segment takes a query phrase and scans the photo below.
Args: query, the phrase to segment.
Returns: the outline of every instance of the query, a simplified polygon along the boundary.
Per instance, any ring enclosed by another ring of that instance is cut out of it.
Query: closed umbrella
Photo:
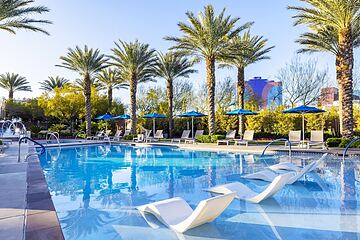
[[[145,118],[149,118],[153,119],[153,135],[155,138],[155,133],[156,129],[155,124],[155,119],[160,118],[165,118],[167,117],[161,114],[155,113],[149,113],[151,114],[147,114],[142,117]]]
[[[226,113],[226,115],[236,115],[241,116],[250,115],[257,115],[257,113],[255,112],[249,111],[251,110],[241,109],[236,109],[238,110],[234,110]],[[240,116],[239,120],[239,132],[241,138],[243,134],[242,123],[242,119]]]
[[[105,120],[106,121],[113,118],[113,116],[107,113],[103,115],[101,115],[95,118],[97,120]],[[107,122],[106,124],[106,131],[107,129]]]
[[[301,114],[302,116],[302,139],[304,143],[305,137],[305,123],[304,116],[305,114],[314,113],[319,113],[326,112],[323,110],[315,107],[311,107],[306,105],[302,105],[302,106],[297,107],[285,110],[284,113],[290,113]]]
[[[208,115],[198,112],[194,111],[190,111],[190,112],[183,113],[177,116],[182,117],[191,117],[192,121],[192,138],[194,138],[194,118],[197,117],[203,117]]]

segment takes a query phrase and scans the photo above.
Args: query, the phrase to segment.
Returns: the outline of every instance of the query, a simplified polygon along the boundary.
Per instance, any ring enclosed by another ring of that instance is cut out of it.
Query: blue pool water
[[[342,163],[337,159],[328,158],[317,172],[310,173],[293,185],[287,186],[272,198],[264,201],[260,204],[253,204],[235,199],[222,215],[213,222],[190,230],[183,235],[177,234],[163,226],[157,229],[150,228],[134,207],[151,202],[178,196],[182,197],[194,208],[202,200],[212,196],[202,189],[229,182],[240,181],[256,191],[262,191],[267,183],[253,180],[249,181],[241,178],[243,174],[258,171],[271,164],[288,160],[286,156],[277,155],[259,158],[259,156],[199,151],[185,151],[169,147],[154,147],[140,148],[116,145],[103,145],[99,146],[89,146],[47,149],[46,153],[40,157],[41,162],[57,213],[66,239],[94,239],[99,240],[108,239],[262,239],[360,239],[359,173],[360,160],[354,159]],[[304,155],[293,158],[294,163],[305,164],[319,157],[319,155],[308,156]]]

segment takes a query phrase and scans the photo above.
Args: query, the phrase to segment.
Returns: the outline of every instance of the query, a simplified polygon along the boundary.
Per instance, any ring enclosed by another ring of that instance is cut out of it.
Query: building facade
[[[275,108],[281,105],[283,100],[282,91],[283,91],[282,86],[282,82],[277,82],[272,80],[264,79],[260,77],[255,77],[245,82],[245,100],[249,101],[254,100],[259,103],[261,109],[266,109]]]

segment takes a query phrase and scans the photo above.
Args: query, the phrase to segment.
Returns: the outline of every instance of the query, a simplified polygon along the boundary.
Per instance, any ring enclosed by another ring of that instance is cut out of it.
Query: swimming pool
[[[184,198],[193,208],[202,200],[212,195],[202,190],[225,182],[240,181],[257,191],[263,190],[267,183],[259,181],[250,181],[240,178],[243,174],[257,171],[271,164],[287,160],[285,155],[277,155],[260,158],[258,156],[200,151],[186,151],[170,147],[152,147],[140,148],[123,145],[101,145],[48,149],[40,158],[41,163],[63,231],[66,239],[224,239],[360,239],[359,172],[360,160],[353,159],[344,163],[330,157],[323,165],[318,173],[313,172],[291,186],[287,186],[272,199],[268,199],[259,204],[253,204],[235,199],[222,215],[213,222],[190,230],[181,236],[164,227],[151,229],[134,207],[143,204],[176,196]],[[295,162],[304,164],[319,157],[318,155],[296,157]]]

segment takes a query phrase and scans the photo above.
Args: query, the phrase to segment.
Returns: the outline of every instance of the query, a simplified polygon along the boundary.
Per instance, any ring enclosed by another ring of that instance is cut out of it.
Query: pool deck
[[[5,154],[0,154],[0,239],[14,240],[25,239],[64,239],[62,233],[61,229],[41,167],[37,155],[33,155],[29,157],[27,162],[25,162],[26,156],[30,153],[35,153],[35,148],[31,145],[25,144],[21,145],[21,153],[20,162],[18,162],[18,144],[13,143],[5,150]]]
[[[0,239],[5,239],[9,240],[16,239],[64,239],[57,216],[39,160],[38,155],[32,155],[25,163],[25,159],[28,153],[35,153],[35,147],[31,144],[23,144],[21,147],[21,161],[18,163],[18,144],[13,143],[6,149],[4,154],[0,154]],[[174,146],[186,150],[210,151],[221,152],[256,153],[261,153],[266,145],[250,145],[250,147],[229,145],[203,144],[177,144],[166,141],[150,143],[135,143],[131,141],[122,141],[123,144],[131,144],[139,147],[152,146]],[[341,156],[344,149],[331,149],[327,150],[317,149],[305,149],[293,148],[293,153],[315,154],[328,153]],[[282,145],[269,146],[267,153],[285,152],[289,151]],[[87,142],[80,143],[70,143],[62,144],[62,147],[77,146],[87,144],[102,144],[108,142]],[[348,150],[349,155],[360,155],[359,149]],[[56,147],[59,145],[55,144],[46,147]]]

